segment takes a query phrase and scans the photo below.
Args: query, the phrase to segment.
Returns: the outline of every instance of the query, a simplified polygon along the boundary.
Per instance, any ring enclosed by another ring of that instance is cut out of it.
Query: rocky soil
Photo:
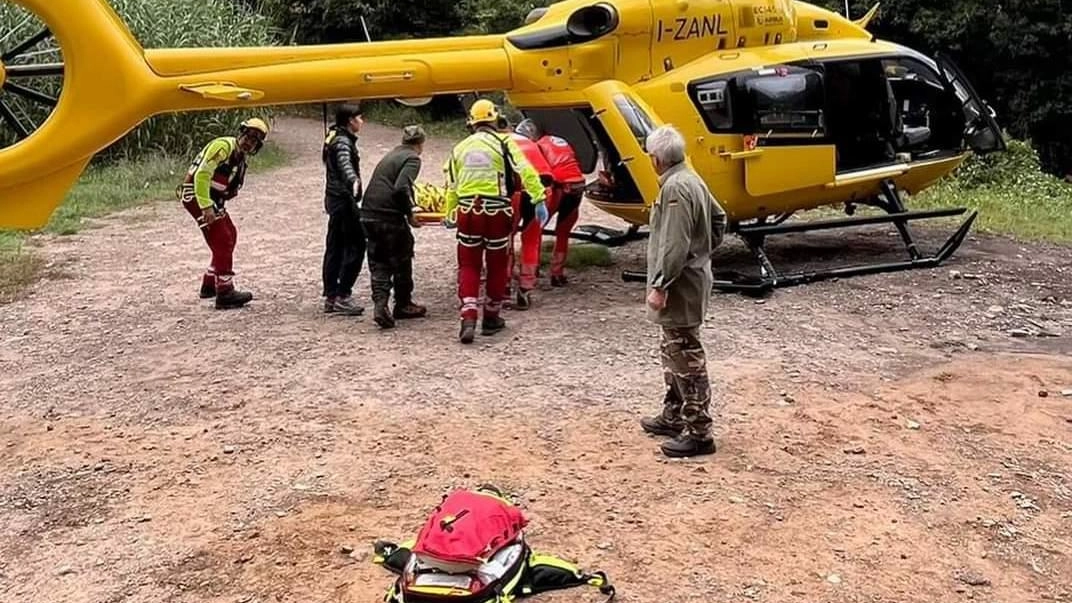
[[[373,540],[413,536],[433,504],[451,487],[493,481],[514,495],[530,517],[533,546],[610,574],[621,602],[814,601],[849,602],[1072,601],[1072,253],[1069,249],[974,235],[943,269],[853,278],[779,291],[767,299],[716,295],[704,334],[719,413],[719,453],[699,460],[666,461],[635,421],[657,409],[662,393],[655,330],[644,319],[642,286],[621,282],[619,270],[641,266],[643,242],[612,250],[617,266],[576,271],[570,288],[551,290],[544,280],[531,311],[508,314],[509,330],[465,348],[456,342],[452,232],[429,226],[417,231],[416,283],[431,316],[381,333],[369,318],[328,317],[319,312],[320,262],[326,221],[322,213],[319,121],[281,121],[275,137],[298,155],[290,166],[253,177],[232,207],[237,222],[239,283],[255,291],[256,301],[240,312],[216,312],[195,296],[208,251],[188,217],[171,199],[117,215],[77,235],[40,241],[52,274],[21,300],[0,308],[0,600],[30,603],[206,602],[377,602],[393,576],[369,561]],[[771,240],[774,262],[899,258],[904,252],[892,227],[855,234],[818,233]],[[371,124],[361,139],[366,174],[399,133]],[[423,177],[437,182],[448,140],[430,142]],[[602,600],[592,588],[538,596],[549,602]],[[734,241],[719,255],[722,268],[744,264],[744,250]],[[585,206],[581,222],[621,226],[617,220]],[[940,244],[944,232],[927,230],[928,245]],[[368,275],[364,270],[357,285],[367,299]]]

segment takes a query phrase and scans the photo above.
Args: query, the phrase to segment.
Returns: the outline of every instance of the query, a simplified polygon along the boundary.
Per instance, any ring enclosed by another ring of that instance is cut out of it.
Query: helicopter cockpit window
[[[654,124],[648,115],[634,102],[626,96],[621,94],[616,94],[613,99],[617,108],[629,126],[633,134],[642,148],[644,148],[647,136],[651,132],[655,129]]]

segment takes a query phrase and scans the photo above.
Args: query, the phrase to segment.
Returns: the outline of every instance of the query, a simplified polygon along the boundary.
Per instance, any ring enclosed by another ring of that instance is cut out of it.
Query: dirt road
[[[644,320],[642,288],[619,281],[620,268],[638,268],[644,244],[613,250],[617,266],[576,272],[568,290],[540,289],[530,312],[508,314],[509,330],[465,348],[456,342],[452,232],[428,226],[417,233],[418,300],[431,306],[430,318],[381,333],[369,318],[326,317],[319,312],[319,270],[324,231],[318,121],[285,120],[275,138],[299,154],[293,165],[253,178],[233,205],[240,236],[236,256],[239,282],[257,294],[250,308],[217,313],[195,297],[207,250],[185,213],[171,200],[121,214],[75,236],[48,240],[43,249],[55,273],[23,300],[0,307],[0,600],[28,603],[207,602],[377,602],[393,576],[368,561],[373,539],[410,537],[448,487],[492,481],[517,496],[530,518],[533,545],[610,574],[622,602],[802,601],[1071,601],[1072,589],[1072,250],[973,236],[947,268],[861,278],[782,291],[762,302],[733,295],[716,296],[704,334],[721,414],[718,455],[701,460],[665,461],[635,421],[656,410],[662,395],[655,330]],[[776,249],[835,255],[844,235],[809,235],[772,243]],[[372,125],[362,138],[366,174],[398,134]],[[858,253],[883,247],[897,256],[897,238],[882,228],[847,240]],[[448,141],[431,142],[424,177],[436,180]],[[597,601],[599,594],[576,588],[537,601]],[[581,222],[618,223],[586,206]],[[720,256],[727,265],[744,256],[734,243]],[[363,271],[357,286],[367,298],[368,274]]]

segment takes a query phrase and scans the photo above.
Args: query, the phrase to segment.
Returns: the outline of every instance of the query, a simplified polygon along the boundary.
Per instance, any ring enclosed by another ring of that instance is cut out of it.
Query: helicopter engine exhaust
[[[602,3],[581,8],[574,12],[567,21],[566,26],[571,38],[571,42],[585,42],[606,35],[614,31],[618,25],[618,13],[612,6]]]

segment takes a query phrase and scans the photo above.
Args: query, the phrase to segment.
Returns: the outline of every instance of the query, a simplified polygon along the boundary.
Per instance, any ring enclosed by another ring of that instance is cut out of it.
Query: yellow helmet
[[[499,116],[498,110],[494,103],[486,99],[479,99],[469,108],[469,124],[474,125],[478,123],[492,123],[496,122]]]
[[[251,118],[242,122],[240,129],[253,129],[261,132],[265,139],[269,133],[270,129],[265,121],[259,118]]]

